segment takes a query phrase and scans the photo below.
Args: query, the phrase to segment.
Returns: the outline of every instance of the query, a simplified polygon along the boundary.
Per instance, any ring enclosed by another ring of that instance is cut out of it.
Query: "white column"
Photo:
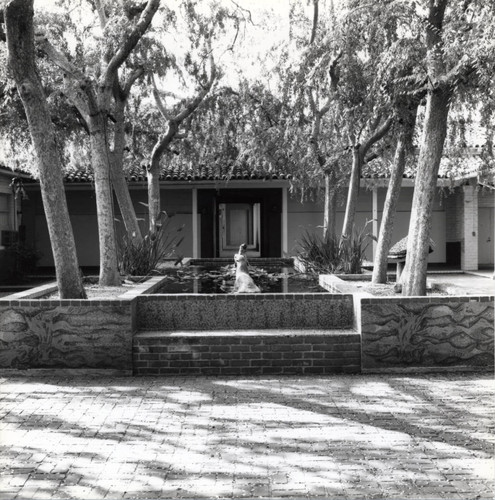
[[[199,218],[198,211],[198,205],[197,188],[193,188],[192,191],[192,239],[193,253],[192,258],[199,258],[199,234],[198,216]]]
[[[283,186],[282,191],[282,210],[281,219],[282,229],[281,233],[282,241],[281,243],[282,257],[288,257],[288,196],[288,188]]]
[[[378,214],[378,188],[374,185],[372,192],[372,232],[374,237],[378,238],[379,233]],[[372,244],[373,258],[373,262],[376,254],[377,241],[374,239]]]
[[[466,184],[463,188],[463,234],[461,252],[461,270],[478,270],[478,193],[475,186]]]

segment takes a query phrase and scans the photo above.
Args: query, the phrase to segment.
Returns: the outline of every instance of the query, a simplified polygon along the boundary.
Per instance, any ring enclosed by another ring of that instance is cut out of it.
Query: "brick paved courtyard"
[[[54,372],[48,375],[4,377],[0,379],[0,439],[1,455],[0,499],[58,498],[175,498],[326,497],[338,499],[402,498],[491,499],[494,495],[494,447],[495,383],[492,375],[480,374],[362,376],[231,378],[116,378],[66,375]]]

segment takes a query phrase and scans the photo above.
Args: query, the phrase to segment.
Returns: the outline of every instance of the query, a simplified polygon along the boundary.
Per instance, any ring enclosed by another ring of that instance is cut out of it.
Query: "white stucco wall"
[[[98,238],[96,215],[96,209],[93,190],[73,190],[68,193],[68,204],[80,266],[98,266],[99,261]],[[171,217],[168,228],[173,232],[177,228],[184,226],[180,234],[184,239],[179,248],[179,252],[185,256],[192,256],[192,232],[191,195],[190,190],[170,190],[166,192],[162,191],[162,205],[168,214],[175,214]],[[36,248],[42,252],[42,257],[39,262],[38,266],[53,266],[53,258],[51,250],[46,222],[42,209],[40,197],[32,202],[37,204],[35,220],[34,221]],[[140,219],[146,219],[146,207],[139,202],[146,202],[146,190],[131,190],[131,194],[137,215]],[[115,218],[119,219],[118,207]]]
[[[289,252],[296,252],[297,244],[306,230],[321,232],[321,226],[323,222],[323,205],[321,201],[314,202],[308,201],[301,204],[298,198],[290,197],[288,201],[288,242]],[[436,197],[432,219],[432,238],[436,244],[435,250],[430,256],[429,261],[433,263],[437,262],[441,263],[445,261],[446,226],[445,209],[440,196]],[[392,244],[407,236],[413,192],[413,188],[405,187],[401,190],[394,226]],[[372,219],[372,191],[362,188],[360,192],[356,214],[356,227],[360,230],[365,226],[366,222]],[[337,209],[337,232],[340,233],[343,223],[345,208],[345,200],[341,199]],[[380,225],[386,193],[386,188],[378,188],[378,220]],[[370,239],[365,258],[373,260],[373,246]],[[372,233],[372,223],[366,227],[366,233]]]

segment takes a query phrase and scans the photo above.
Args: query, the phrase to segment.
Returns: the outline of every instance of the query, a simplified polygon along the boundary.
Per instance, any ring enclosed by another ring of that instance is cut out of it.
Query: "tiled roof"
[[[466,152],[461,156],[449,155],[446,149],[439,165],[438,179],[457,179],[475,177],[479,175],[483,168],[483,162],[481,157],[482,147],[477,145],[476,147],[466,148]],[[368,179],[388,179],[390,176],[390,172],[383,168],[383,164],[378,160],[374,160],[363,167],[362,177]],[[416,178],[416,171],[417,163],[413,162],[406,166],[403,178],[412,179]]]
[[[257,163],[254,167],[245,163],[236,162],[229,165],[223,164],[204,165],[194,168],[188,164],[180,164],[176,163],[163,167],[160,176],[160,181],[179,182],[210,181],[249,180],[293,180],[292,174],[284,172],[282,168],[276,170],[263,163]],[[481,147],[470,148],[460,162],[459,158],[451,160],[447,154],[442,159],[438,175],[439,179],[453,178],[458,179],[474,177],[480,174],[482,167],[480,155]],[[66,170],[65,181],[69,183],[92,183],[94,178],[91,167],[70,167]],[[390,173],[383,166],[382,162],[375,160],[365,165],[362,174],[362,178],[370,180],[377,179],[389,179]],[[125,173],[129,182],[147,182],[145,163],[136,164]],[[407,167],[403,177],[410,180],[415,178],[415,164]],[[456,168],[451,168],[454,162]],[[6,172],[11,170],[5,167]]]
[[[251,169],[241,165],[221,166],[210,166],[204,165],[193,169],[193,168],[186,165],[182,166],[174,165],[175,166],[162,168],[160,176],[160,180],[165,181],[216,181],[239,180],[287,180],[291,178],[291,175],[280,171],[275,171],[263,167]],[[65,180],[72,183],[81,182],[93,182],[93,176],[92,170],[87,168],[70,168],[67,172]],[[126,174],[127,179],[131,182],[146,182],[146,166],[133,166]]]

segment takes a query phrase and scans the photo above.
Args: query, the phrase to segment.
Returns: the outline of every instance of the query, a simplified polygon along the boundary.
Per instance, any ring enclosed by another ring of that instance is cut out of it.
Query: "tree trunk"
[[[53,255],[59,292],[62,299],[73,299],[86,298],[79,269],[74,239],[67,206],[63,182],[63,171],[56,145],[54,132],[49,110],[35,63],[33,17],[33,0],[13,0],[7,6],[5,12],[9,58],[9,63],[26,112],[29,128],[39,167],[41,191]]]
[[[125,177],[123,167],[123,155],[125,146],[124,113],[125,103],[117,102],[114,114],[115,119],[114,146],[110,164],[111,179],[112,183],[126,231],[130,239],[137,243],[142,242],[142,236],[138,221],[127,183]]]
[[[159,137],[152,150],[151,157],[150,166],[147,173],[148,189],[149,232],[152,234],[156,233],[158,225],[160,224],[161,204],[161,200],[159,178],[161,169],[160,162],[164,153],[178,132],[180,121],[175,119],[169,119],[167,125],[167,129],[166,133]]]
[[[437,182],[438,172],[447,130],[447,122],[450,100],[452,96],[452,89],[445,80],[444,44],[442,38],[444,13],[449,0],[429,0],[428,22],[426,24],[427,63],[429,85],[423,130],[421,141],[408,237],[406,260],[402,284],[402,292],[404,296],[426,295],[426,281],[430,234],[433,203]]]
[[[411,148],[415,125],[418,103],[406,107],[400,111],[402,120],[402,125],[400,130],[395,153],[394,161],[383,211],[382,218],[373,269],[372,282],[376,284],[381,283],[386,283],[387,279],[388,255],[390,248],[396,210],[397,204],[399,198],[406,161],[407,151]]]
[[[142,242],[142,236],[135,210],[132,201],[127,183],[124,175],[122,163],[113,156],[110,164],[110,168],[112,185],[115,193],[126,232],[131,240],[137,243]]]
[[[405,269],[403,275],[403,295],[409,296],[426,295],[426,278],[429,248],[429,242],[433,204],[437,182],[438,172],[447,130],[447,121],[451,92],[447,89],[438,88],[428,94],[423,132],[420,149],[413,199],[411,218],[408,235],[408,240]]]
[[[325,199],[324,214],[323,237],[325,240],[329,237],[336,235],[336,208],[337,194],[335,188],[333,175],[329,173],[325,173]]]
[[[149,230],[150,234],[154,234],[156,231],[158,223],[159,224],[161,208],[161,202],[159,178],[160,172],[160,163],[159,159],[152,155],[152,161],[147,173],[148,193]]]
[[[384,137],[388,132],[392,124],[392,117],[387,118],[380,126],[380,119],[378,115],[374,120],[376,122],[372,128],[371,135],[361,143],[354,144],[353,149],[353,156],[350,183],[349,187],[343,229],[340,244],[346,239],[351,237],[355,219],[355,214],[359,191],[361,171],[367,154],[370,148]]]
[[[217,78],[217,74],[216,69],[211,51],[210,52],[210,76],[206,85],[201,85],[202,89],[195,98],[187,102],[180,112],[170,117],[161,99],[159,92],[153,79],[155,103],[163,118],[166,122],[166,132],[158,138],[152,150],[149,170],[147,175],[148,187],[149,232],[154,235],[160,222],[161,206],[159,178],[160,174],[160,162],[163,155],[173,140],[176,138],[179,131],[179,125],[196,111],[212,87]]]
[[[99,284],[103,286],[118,286],[121,282],[120,275],[118,270],[117,251],[112,201],[112,193],[110,181],[110,162],[109,153],[105,130],[105,118],[99,113],[91,118],[89,125],[92,162],[94,173],[99,240],[100,260],[100,267]]]
[[[360,144],[353,147],[353,154],[351,174],[347,199],[345,215],[341,238],[341,243],[352,235],[359,191],[360,176],[362,165],[364,160],[362,150]]]

